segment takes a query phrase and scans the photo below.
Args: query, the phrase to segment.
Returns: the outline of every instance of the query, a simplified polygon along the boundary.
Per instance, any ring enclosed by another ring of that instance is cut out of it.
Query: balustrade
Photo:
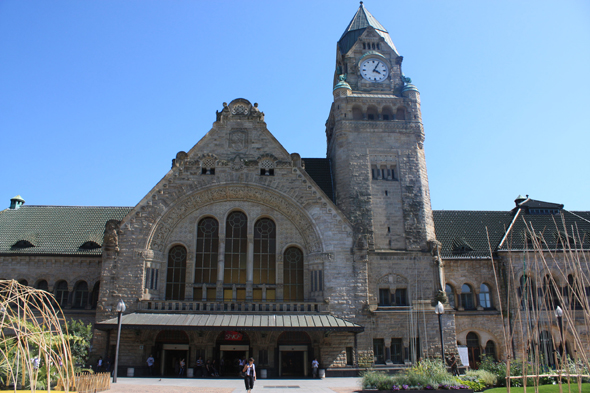
[[[186,301],[164,300],[142,300],[139,305],[139,311],[164,312],[181,312],[220,313],[224,312],[265,313],[318,313],[327,312],[324,303],[316,302],[236,302],[210,301]]]

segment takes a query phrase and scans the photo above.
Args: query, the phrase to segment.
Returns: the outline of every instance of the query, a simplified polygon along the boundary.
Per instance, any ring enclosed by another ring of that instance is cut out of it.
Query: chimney
[[[25,202],[25,200],[19,195],[16,196],[10,199],[10,209],[13,210],[19,209]]]

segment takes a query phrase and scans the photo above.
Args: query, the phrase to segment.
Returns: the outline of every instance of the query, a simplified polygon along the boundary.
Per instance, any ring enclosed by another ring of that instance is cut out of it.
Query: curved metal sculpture
[[[74,371],[68,339],[64,315],[52,294],[45,291],[22,285],[14,280],[0,280],[0,369],[6,386],[14,385],[15,392],[18,384],[24,387],[29,384],[31,392],[35,392],[39,375],[41,370],[45,371],[47,391],[49,392],[52,383],[59,382],[64,388],[66,392],[74,388]]]

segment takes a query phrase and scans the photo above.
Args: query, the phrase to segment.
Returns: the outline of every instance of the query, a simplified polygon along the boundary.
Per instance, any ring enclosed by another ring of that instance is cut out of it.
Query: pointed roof
[[[352,47],[357,40],[369,26],[373,27],[380,36],[384,38],[388,45],[397,53],[397,51],[388,32],[376,19],[364,6],[361,0],[358,10],[344,32],[338,43],[343,54],[347,53]]]

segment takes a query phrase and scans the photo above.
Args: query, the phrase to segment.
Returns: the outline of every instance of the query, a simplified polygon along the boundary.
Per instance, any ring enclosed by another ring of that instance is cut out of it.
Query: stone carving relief
[[[110,220],[105,224],[105,228],[103,242],[103,248],[108,251],[113,250],[117,252],[119,251],[119,246],[118,231],[120,227],[120,220]]]
[[[156,251],[163,251],[168,237],[179,221],[192,211],[211,203],[232,200],[242,200],[254,202],[273,208],[288,217],[298,229],[304,238],[306,248],[308,253],[322,252],[322,243],[311,222],[298,206],[284,197],[271,191],[253,187],[235,186],[227,186],[225,187],[218,187],[195,193],[190,195],[170,209],[160,220],[147,244],[146,249],[152,249]]]
[[[247,146],[248,135],[247,131],[243,130],[238,130],[234,131],[230,131],[228,141],[229,146],[228,146],[230,150],[236,151],[238,152],[246,150]]]
[[[216,121],[223,121],[227,120],[232,117],[237,117],[241,119],[254,120],[264,121],[264,113],[258,109],[258,104],[256,103],[253,105],[246,99],[239,98],[234,100],[228,104],[224,102],[223,104],[223,108],[221,112],[217,111],[216,114]]]

